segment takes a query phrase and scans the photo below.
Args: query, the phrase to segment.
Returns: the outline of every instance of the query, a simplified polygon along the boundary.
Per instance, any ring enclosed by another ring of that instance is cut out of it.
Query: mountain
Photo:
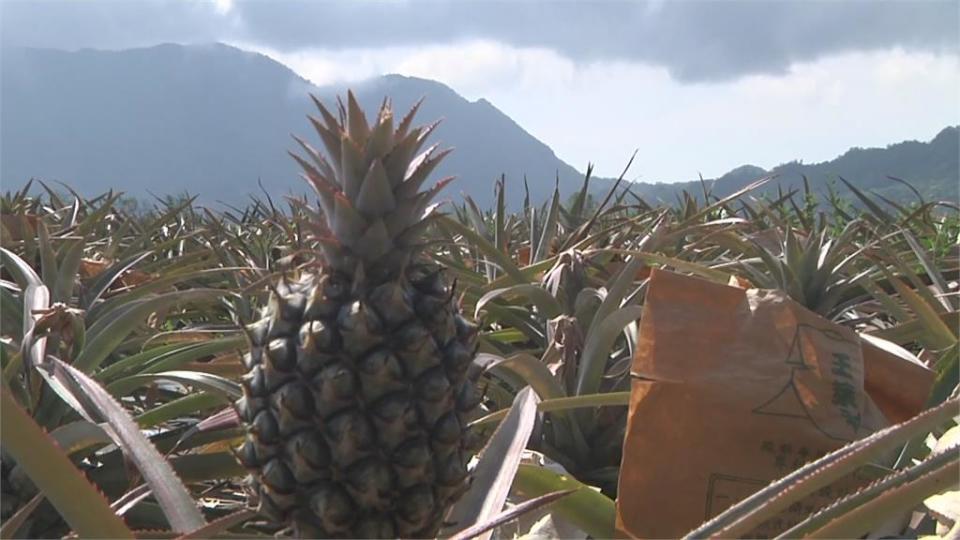
[[[849,196],[849,191],[840,179],[845,179],[860,190],[874,193],[895,201],[906,202],[917,201],[914,188],[924,200],[960,201],[960,130],[954,125],[945,128],[929,142],[907,141],[889,145],[885,148],[852,148],[836,159],[819,163],[807,164],[797,161],[779,165],[769,171],[752,165],[741,166],[716,179],[704,181],[712,194],[721,197],[731,194],[767,175],[774,177],[767,185],[754,193],[776,197],[777,191],[804,190],[804,178],[815,195],[824,196],[832,189],[839,194]],[[678,194],[685,190],[694,195],[703,193],[703,185],[698,181],[663,184],[632,184],[631,191],[650,202],[675,202]],[[906,181],[910,187],[895,179]]]
[[[313,92],[331,108],[345,87],[317,87],[268,57],[220,44],[193,46],[167,45],[120,51],[81,50],[76,52],[5,47],[0,58],[0,157],[0,180],[6,186],[19,186],[31,178],[62,181],[88,195],[118,188],[134,196],[188,192],[206,201],[242,202],[248,194],[259,192],[258,179],[272,196],[306,190],[297,167],[286,151],[297,148],[290,133],[316,139],[305,115],[316,113],[307,93]],[[403,115],[421,96],[425,99],[417,118],[423,123],[445,118],[431,139],[455,150],[436,171],[436,178],[456,174],[458,178],[440,197],[459,200],[461,191],[474,197],[481,206],[493,204],[493,180],[504,174],[515,181],[508,183],[508,201],[523,201],[523,175],[528,176],[533,200],[546,200],[558,180],[565,194],[580,188],[583,175],[556,157],[553,151],[484,99],[472,103],[442,84],[428,80],[390,75],[351,85],[363,107],[373,115],[385,95],[391,97],[397,115]]]
[[[206,202],[242,203],[248,195],[260,193],[259,182],[273,197],[306,190],[287,151],[295,148],[291,132],[315,139],[305,115],[315,113],[307,94],[313,92],[330,107],[346,88],[335,86],[316,87],[280,63],[262,55],[219,44],[185,46],[168,44],[147,48],[118,51],[81,50],[74,52],[4,47],[0,53],[0,183],[7,189],[23,185],[30,178],[62,181],[88,196],[116,188],[136,197],[190,192]],[[546,201],[557,184],[565,198],[581,187],[582,175],[486,100],[468,101],[448,87],[435,81],[391,75],[351,85],[363,106],[372,114],[385,96],[390,96],[399,115],[422,97],[426,98],[418,117],[422,123],[444,118],[432,140],[457,149],[439,167],[435,178],[456,174],[458,178],[440,197],[459,201],[462,193],[472,196],[482,208],[493,205],[493,180],[506,174],[508,205],[517,210],[525,194],[523,178],[527,178],[532,202]],[[911,183],[928,199],[958,200],[958,129],[950,126],[929,142],[908,141],[882,148],[852,149],[834,160],[816,164],[786,163],[768,171],[748,164],[706,182],[715,195],[726,195],[769,173],[778,177],[763,190],[774,196],[778,188],[802,189],[804,175],[815,192],[824,194],[832,183],[842,193],[847,190],[836,180],[841,176],[858,186],[901,201],[915,200],[912,190],[887,176],[899,177]],[[701,181],[670,183],[633,183],[629,189],[650,202],[675,202],[681,190],[702,194]],[[604,194],[613,181],[599,178],[590,183],[594,192]]]

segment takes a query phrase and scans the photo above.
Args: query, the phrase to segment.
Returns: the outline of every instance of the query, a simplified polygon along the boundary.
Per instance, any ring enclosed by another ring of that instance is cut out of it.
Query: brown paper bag
[[[857,333],[828,321],[788,299],[782,292],[725,286],[656,269],[652,274],[640,324],[638,350],[633,365],[632,395],[619,484],[617,531],[625,537],[670,538],[681,536],[735,503],[800,466],[844,444],[918,412],[923,403],[912,396],[925,396],[933,381],[932,372],[870,345],[866,353]],[[763,537],[781,532],[838,495],[841,485],[817,492],[750,534]],[[895,388],[903,374],[913,388]],[[854,488],[855,478],[845,488]]]

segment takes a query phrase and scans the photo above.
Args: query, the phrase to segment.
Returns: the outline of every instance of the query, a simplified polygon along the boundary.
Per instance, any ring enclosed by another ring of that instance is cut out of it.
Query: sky
[[[486,98],[578,170],[592,162],[599,176],[617,176],[635,149],[638,154],[628,178],[646,181],[675,181],[715,177],[746,163],[768,168],[787,161],[817,162],[832,159],[851,147],[882,146],[907,139],[929,140],[945,126],[960,124],[960,2],[925,0],[612,1],[333,0],[309,2],[254,0],[4,0],[0,6],[0,44],[75,50],[81,48],[119,49],[166,43],[205,43],[218,41],[267,54],[318,85],[357,81],[391,72],[441,81],[468,99]]]

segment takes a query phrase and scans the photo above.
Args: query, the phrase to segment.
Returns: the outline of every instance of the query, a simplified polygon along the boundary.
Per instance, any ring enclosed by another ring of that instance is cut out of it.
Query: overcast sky
[[[220,0],[2,1],[2,44],[75,49],[87,47],[117,49],[168,42],[193,43],[220,41],[270,55],[317,84],[358,80],[390,72],[439,80],[471,100],[485,97],[579,170],[594,161],[598,175],[616,176],[634,149],[640,149],[630,178],[659,181],[714,177],[747,162],[768,168],[797,158],[809,162],[831,159],[851,146],[880,146],[906,139],[929,140],[944,126],[960,123],[960,1],[719,1],[665,0],[645,2],[523,0],[491,2],[393,0],[379,2],[355,0],[312,2]]]

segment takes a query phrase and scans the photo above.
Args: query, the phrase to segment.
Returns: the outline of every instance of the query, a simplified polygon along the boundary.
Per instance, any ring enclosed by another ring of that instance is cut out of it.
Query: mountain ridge
[[[71,52],[43,49],[3,50],[1,100],[4,113],[0,129],[9,136],[0,138],[0,154],[10,157],[0,162],[0,180],[21,185],[32,177],[61,180],[90,195],[119,185],[136,197],[150,191],[199,193],[203,199],[238,202],[239,195],[257,192],[260,179],[272,194],[301,193],[306,189],[286,151],[296,149],[290,133],[312,138],[306,114],[317,114],[307,94],[312,92],[329,106],[335,106],[335,96],[346,91],[341,85],[319,87],[267,56],[221,44],[188,46],[165,44],[152,47],[106,52],[87,49]],[[502,175],[548,177],[550,191],[559,170],[565,192],[578,188],[582,175],[558,159],[552,151],[487,101],[469,102],[440,82],[394,74],[350,85],[368,112],[376,111],[384,95],[390,95],[397,114],[404,114],[420,97],[426,97],[417,119],[424,123],[446,116],[432,138],[434,142],[459,148],[438,167],[437,176],[460,175],[441,197],[454,198],[463,190],[483,204],[493,203],[492,181]],[[516,187],[511,199],[520,197],[523,187]],[[548,197],[546,188],[538,196]]]
[[[830,190],[849,195],[849,191],[840,179],[848,180],[861,190],[876,193],[893,200],[916,201],[916,193],[899,180],[909,183],[926,200],[943,200],[957,202],[960,197],[960,129],[956,126],[947,126],[928,141],[908,140],[889,144],[884,147],[852,147],[834,159],[806,164],[798,160],[780,164],[768,170],[754,165],[743,165],[728,172],[719,178],[705,181],[713,195],[726,196],[765,176],[772,176],[775,180],[757,192],[772,195],[780,188],[784,191],[804,189],[805,179],[815,195],[825,196]],[[632,190],[639,195],[653,196],[664,202],[685,190],[693,194],[702,193],[703,186],[699,180],[666,184],[645,184]]]
[[[203,199],[233,202],[257,191],[261,180],[272,195],[306,191],[286,151],[296,148],[289,133],[313,138],[305,115],[314,113],[307,92],[313,92],[330,106],[345,85],[318,86],[269,56],[223,44],[184,45],[168,44],[119,51],[4,48],[0,65],[0,107],[4,112],[0,127],[0,182],[22,184],[32,177],[61,180],[90,195],[121,186],[134,197],[150,192],[199,194]],[[565,197],[581,187],[584,176],[487,99],[467,100],[443,82],[392,74],[351,84],[367,112],[375,111],[384,95],[390,95],[398,115],[425,96],[418,118],[422,123],[445,117],[432,140],[457,149],[438,169],[436,176],[459,175],[440,197],[453,200],[466,193],[482,206],[492,205],[494,180],[505,174],[508,200],[515,209],[524,195],[524,178],[528,179],[531,201],[545,201],[557,185]],[[920,182],[921,192],[952,198],[957,190],[943,189],[941,184],[957,183],[957,159],[950,155],[950,141],[957,138],[956,128],[947,128],[929,143],[905,141],[880,149],[851,149],[834,160],[818,164],[784,163],[770,170],[783,175],[780,184],[795,187],[807,172],[818,189],[828,184],[821,177],[853,172],[869,178],[847,178],[866,186],[904,195],[877,179],[882,173]],[[700,181],[687,182],[630,184],[630,189],[642,197],[673,202],[681,189],[701,193]],[[709,182],[716,194],[726,194],[769,171],[743,165]],[[606,192],[613,180],[598,178],[590,183],[596,192]],[[898,154],[900,160],[884,157],[883,152]],[[921,178],[908,178],[921,169]]]

